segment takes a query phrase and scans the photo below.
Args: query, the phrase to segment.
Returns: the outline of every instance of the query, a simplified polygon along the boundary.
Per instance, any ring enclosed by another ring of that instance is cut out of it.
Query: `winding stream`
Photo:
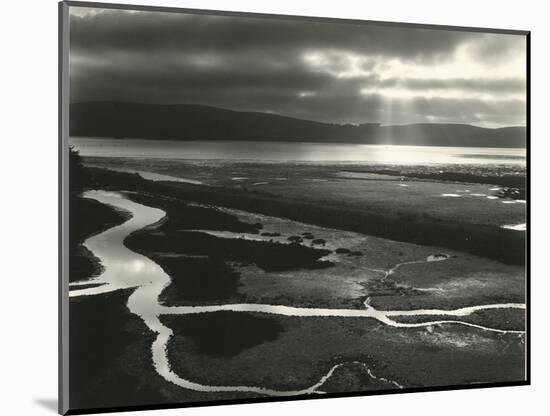
[[[433,309],[380,311],[370,306],[368,298],[364,303],[365,309],[340,309],[308,308],[262,304],[236,304],[197,306],[183,306],[169,307],[159,304],[158,297],[171,280],[161,267],[146,257],[130,250],[124,246],[123,241],[131,233],[160,221],[165,215],[164,211],[133,202],[120,193],[103,191],[88,191],[83,196],[131,213],[132,217],[124,223],[109,229],[86,240],[84,244],[101,262],[104,267],[103,273],[96,278],[70,284],[69,297],[89,296],[127,288],[136,288],[128,300],[128,307],[130,311],[140,317],[150,330],[158,334],[152,345],[152,356],[155,369],[166,380],[184,388],[204,392],[249,392],[272,396],[286,396],[323,393],[319,389],[333,374],[340,367],[354,363],[363,366],[371,378],[399,388],[404,387],[395,381],[375,376],[365,363],[345,362],[334,365],[319,381],[307,388],[287,391],[275,390],[257,386],[216,386],[200,384],[180,377],[172,371],[167,352],[167,345],[173,333],[171,329],[163,325],[159,319],[160,315],[179,315],[209,313],[220,311],[251,312],[299,317],[338,317],[371,318],[389,326],[403,328],[429,327],[441,324],[452,324],[469,326],[477,329],[505,334],[523,334],[523,331],[497,329],[462,321],[444,319],[434,321],[415,323],[398,323],[390,317],[409,316],[421,316],[464,317],[478,311],[492,309],[525,309],[525,304],[511,303],[473,306],[452,310]],[[404,265],[436,260],[427,260],[399,263],[389,270],[380,270],[386,278],[398,268]],[[94,283],[100,284],[93,287],[83,287]]]

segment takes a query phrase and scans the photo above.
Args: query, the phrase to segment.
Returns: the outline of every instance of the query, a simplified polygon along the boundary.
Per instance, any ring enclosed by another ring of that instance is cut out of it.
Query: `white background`
[[[57,392],[57,40],[57,5],[55,0],[3,1],[0,27],[2,87],[0,101],[2,151],[0,160],[2,195],[1,259],[4,265],[0,275],[1,314],[0,319],[2,359],[0,370],[1,390],[0,413],[7,415],[54,415]],[[532,237],[532,387],[521,387],[324,400],[148,412],[152,415],[251,415],[310,414],[327,415],[355,412],[362,415],[477,415],[486,413],[502,415],[547,414],[546,398],[550,392],[549,373],[548,300],[550,276],[545,267],[548,230],[547,205],[548,124],[549,62],[549,15],[544,1],[468,0],[441,1],[415,0],[352,1],[278,0],[253,1],[249,0],[155,1],[135,0],[143,4],[177,6],[195,8],[425,23],[532,30]]]

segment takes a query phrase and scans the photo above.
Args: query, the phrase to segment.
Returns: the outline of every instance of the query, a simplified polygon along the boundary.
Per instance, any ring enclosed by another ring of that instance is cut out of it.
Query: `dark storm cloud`
[[[419,29],[413,31],[404,28],[296,21],[290,21],[254,18],[157,13],[133,13],[105,10],[100,13],[83,17],[71,16],[71,47],[77,50],[98,51],[102,53],[111,50],[137,51],[198,52],[213,50],[217,52],[272,51],[302,50],[309,48],[338,49],[387,56],[397,56],[408,59],[431,60],[450,53],[465,39],[471,38],[475,34],[464,32],[438,31]]]
[[[106,10],[90,12],[78,8],[71,18],[71,53],[70,57],[71,101],[76,102],[102,100],[161,103],[195,103],[241,110],[273,112],[291,116],[330,122],[410,122],[439,120],[488,124],[523,124],[523,112],[509,112],[505,104],[523,93],[526,80],[514,74],[493,79],[485,76],[431,76],[431,70],[452,62],[463,48],[483,64],[480,55],[485,47],[493,65],[518,50],[518,37],[419,29],[246,18]],[[425,91],[454,91],[455,99],[413,97],[404,101],[394,98],[390,107],[385,92],[402,88],[419,96]],[[478,97],[467,97],[473,93],[494,96],[496,102],[488,102]],[[419,77],[412,72],[420,68],[428,69],[428,76]],[[395,62],[405,66],[396,75]],[[394,115],[388,115],[389,107]]]

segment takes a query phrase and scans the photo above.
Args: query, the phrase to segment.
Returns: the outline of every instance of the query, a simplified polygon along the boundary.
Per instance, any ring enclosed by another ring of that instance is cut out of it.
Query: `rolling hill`
[[[254,112],[243,112],[192,104],[170,105],[144,104],[116,102],[88,102],[70,104],[70,136],[158,139],[191,141],[199,140],[289,141],[296,142],[322,142],[345,143],[483,147],[526,147],[526,127],[485,128],[464,124],[418,124],[387,126],[372,123],[356,125],[348,124],[332,124],[294,118],[273,114]]]

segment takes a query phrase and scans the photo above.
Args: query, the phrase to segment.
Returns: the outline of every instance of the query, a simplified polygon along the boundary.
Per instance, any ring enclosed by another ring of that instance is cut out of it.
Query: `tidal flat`
[[[194,181],[200,181],[202,185],[170,181],[155,181],[155,185],[164,187],[163,193],[178,195],[185,193],[189,199],[199,202],[284,218],[307,223],[401,241],[434,246],[442,246],[514,264],[523,264],[525,260],[525,233],[503,228],[504,225],[525,223],[525,204],[516,202],[501,191],[522,183],[525,189],[525,168],[517,165],[473,166],[448,166],[416,167],[416,171],[435,175],[441,171],[451,174],[457,172],[463,174],[452,180],[399,176],[395,166],[377,166],[373,169],[391,174],[377,174],[372,178],[347,178],[350,169],[366,170],[366,167],[346,164],[278,163],[247,163],[231,161],[190,161],[159,159],[111,158],[85,158],[87,166],[135,172],[154,172]],[[504,177],[512,177],[513,181],[506,187],[493,185]],[[483,179],[487,184],[470,182],[463,178],[465,172],[470,172],[478,182]],[[404,173],[412,176],[414,167],[403,168]],[[449,198],[445,194],[453,194],[459,197]]]
[[[495,200],[486,198],[495,194],[495,185],[397,176],[377,173],[365,178],[349,177],[338,167],[327,168],[266,165],[261,175],[252,168],[246,175],[236,164],[216,162],[212,169],[198,169],[206,164],[142,160],[86,159],[87,189],[106,190],[135,203],[162,211],[165,217],[127,235],[122,244],[158,265],[168,281],[152,298],[137,294],[132,304],[122,293],[138,293],[140,286],[93,296],[71,297],[74,337],[82,338],[80,326],[87,320],[99,319],[92,310],[105,298],[120,317],[119,328],[129,328],[124,321],[133,322],[131,334],[118,333],[115,346],[137,378],[128,378],[128,391],[137,394],[136,404],[158,403],[186,403],[225,399],[445,386],[474,383],[521,382],[525,379],[525,233],[501,228],[502,223],[525,221],[525,204],[503,204],[507,195],[497,195]],[[79,380],[72,391],[85,408],[109,407],[109,395]],[[111,352],[95,355],[94,378],[118,381],[128,370],[100,361]],[[75,240],[75,251],[86,238],[126,220],[131,214],[107,207],[118,217],[101,228],[94,227]],[[94,354],[95,342],[80,342],[71,359],[76,362]],[[137,173],[143,169],[196,182],[149,180]],[[133,314],[137,300],[145,325]],[[84,294],[94,281],[79,280]],[[107,206],[95,202],[92,207],[99,212]],[[458,198],[443,198],[445,192],[458,194]],[[152,327],[148,316],[159,318]],[[139,348],[139,355],[126,354]],[[85,204],[91,200],[78,197]]]

